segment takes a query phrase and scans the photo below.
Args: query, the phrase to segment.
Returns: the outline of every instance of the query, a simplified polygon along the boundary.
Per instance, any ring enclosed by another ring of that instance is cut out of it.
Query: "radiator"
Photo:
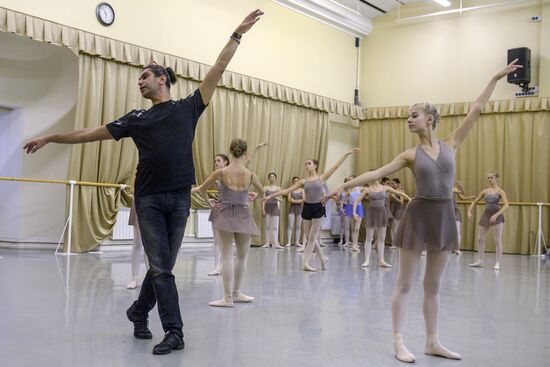
[[[129,218],[130,214],[130,208],[123,207],[119,209],[116,222],[114,227],[111,238],[114,240],[133,240],[133,227],[128,225]]]
[[[196,238],[213,238],[213,234],[211,224],[208,220],[210,214],[210,210],[196,210],[195,225],[195,232]]]

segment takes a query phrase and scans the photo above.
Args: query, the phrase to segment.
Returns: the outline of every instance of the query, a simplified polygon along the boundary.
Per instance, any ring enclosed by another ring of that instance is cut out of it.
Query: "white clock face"
[[[110,25],[113,23],[115,15],[113,9],[109,4],[105,3],[102,3],[98,5],[97,10],[97,15],[101,23],[105,25]]]

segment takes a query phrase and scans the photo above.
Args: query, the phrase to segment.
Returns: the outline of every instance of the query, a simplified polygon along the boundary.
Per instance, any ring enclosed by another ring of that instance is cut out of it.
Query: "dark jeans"
[[[149,311],[158,303],[159,315],[165,332],[171,331],[183,337],[183,325],[179,305],[178,294],[174,276],[172,272],[183,237],[191,203],[190,198],[190,188],[184,189],[136,197],[135,205],[143,242],[144,249],[148,258],[150,267],[143,281],[138,299],[133,305],[133,312],[136,317],[146,319]]]

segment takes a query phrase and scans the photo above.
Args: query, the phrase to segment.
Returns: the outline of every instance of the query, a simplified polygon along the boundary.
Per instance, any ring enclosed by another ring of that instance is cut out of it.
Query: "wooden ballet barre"
[[[528,202],[509,202],[509,205],[512,206],[538,206],[539,204],[540,203]],[[462,204],[470,204],[473,202],[471,201],[457,201],[457,203]],[[481,201],[480,201],[475,205],[485,205],[485,203]],[[541,203],[543,207],[544,206],[550,206],[550,203]]]
[[[69,185],[73,184],[74,185],[86,186],[105,187],[111,187],[124,189],[130,187],[130,185],[122,184],[102,183],[81,181],[61,180],[37,179],[24,178],[10,177],[0,177],[0,181],[15,181],[22,182],[43,183],[62,184]]]

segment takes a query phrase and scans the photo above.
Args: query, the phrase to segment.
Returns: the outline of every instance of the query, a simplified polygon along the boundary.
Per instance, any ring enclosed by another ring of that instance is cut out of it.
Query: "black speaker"
[[[530,63],[531,59],[530,57],[531,53],[529,48],[525,47],[510,49],[507,52],[507,64],[511,63],[513,60],[518,59],[518,64],[523,66],[523,68],[519,68],[514,73],[507,75],[507,82],[515,84],[529,84],[531,80],[530,77],[531,72]]]

